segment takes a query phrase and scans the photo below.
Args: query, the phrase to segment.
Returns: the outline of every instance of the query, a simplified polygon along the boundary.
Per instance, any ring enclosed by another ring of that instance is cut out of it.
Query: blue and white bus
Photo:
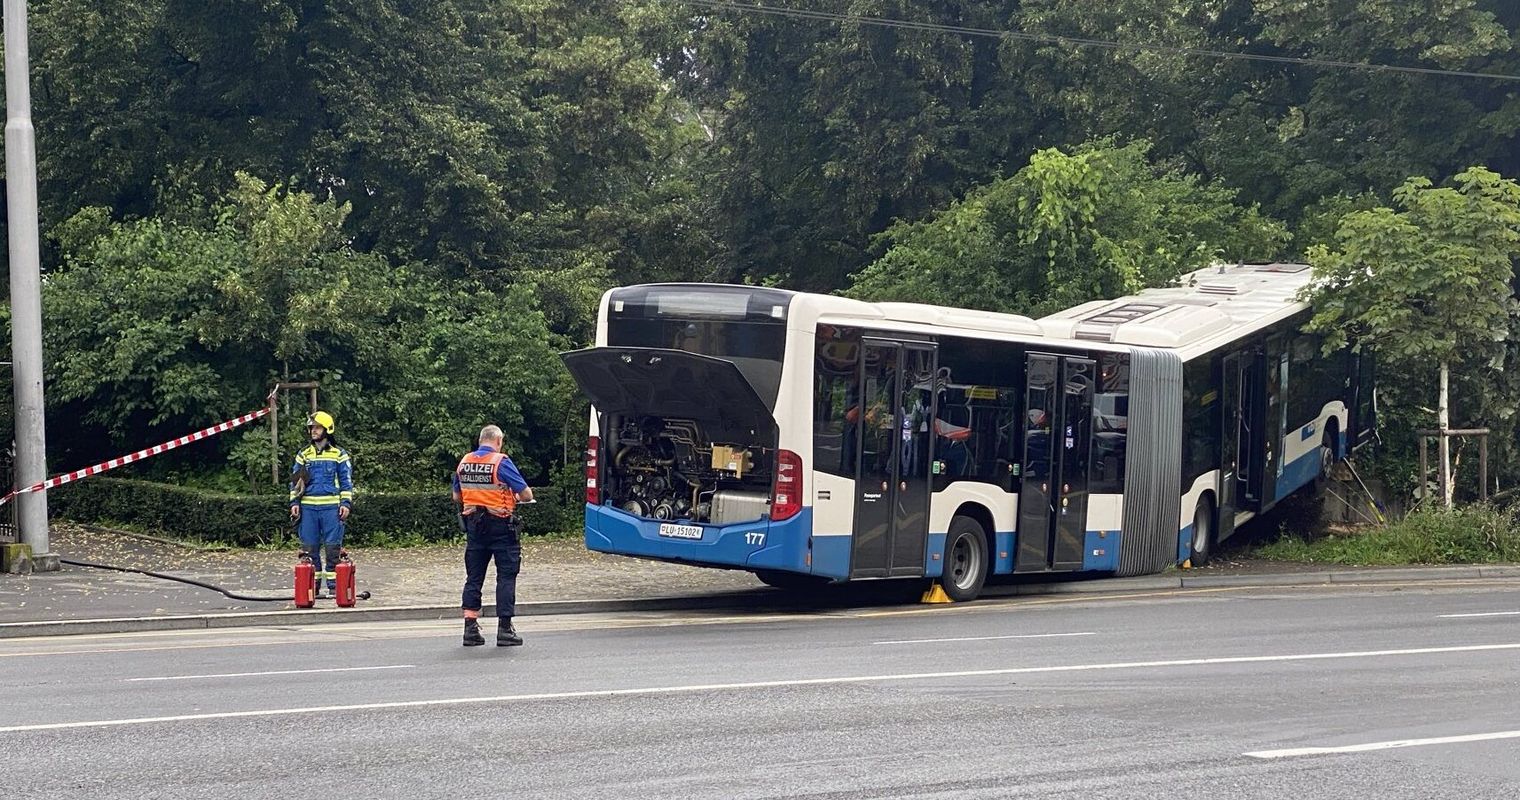
[[[902,577],[937,579],[954,600],[975,598],[989,575],[1060,572],[1134,576],[1202,560],[1240,525],[1321,476],[1363,438],[1371,423],[1371,361],[1349,353],[1324,358],[1317,338],[1299,333],[1309,309],[1297,298],[1310,274],[1303,265],[1268,264],[1213,267],[1185,277],[1181,286],[1080,306],[1042,319],[906,303],[876,303],[761,287],[696,284],[643,285],[612,289],[602,298],[595,347],[564,354],[564,362],[593,405],[586,457],[586,544],[591,550],[751,572],[771,585]]]

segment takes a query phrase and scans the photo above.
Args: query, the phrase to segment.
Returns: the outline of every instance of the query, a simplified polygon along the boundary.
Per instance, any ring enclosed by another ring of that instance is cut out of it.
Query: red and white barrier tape
[[[75,471],[53,477],[39,483],[11,492],[0,498],[0,505],[4,505],[18,495],[45,490],[91,476],[171,450],[187,444],[209,438],[263,417],[270,413],[270,407],[262,409],[146,449]]]

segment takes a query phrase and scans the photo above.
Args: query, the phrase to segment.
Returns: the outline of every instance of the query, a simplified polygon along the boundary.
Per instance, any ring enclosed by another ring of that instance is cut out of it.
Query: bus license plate
[[[663,537],[687,539],[701,539],[703,531],[701,527],[697,526],[662,523],[659,527],[659,535]]]

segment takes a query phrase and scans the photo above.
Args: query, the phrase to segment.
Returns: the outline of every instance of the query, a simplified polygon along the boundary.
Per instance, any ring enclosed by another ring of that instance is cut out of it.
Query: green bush
[[[146,481],[112,478],[91,478],[50,491],[49,506],[54,516],[84,523],[124,523],[172,537],[243,546],[251,546],[293,539],[292,524],[283,498],[264,495],[228,494]],[[364,492],[357,497],[344,540],[355,545],[398,544],[448,541],[460,535],[457,514],[449,494],[434,492]],[[522,510],[526,535],[543,535],[578,531],[581,520],[552,488],[534,492],[539,502]]]
[[[585,481],[583,464],[578,461],[552,467],[550,471],[551,485],[534,490],[536,503],[525,513],[525,520],[530,513],[545,530],[578,533],[583,530],[585,511]]]
[[[1291,534],[1258,550],[1257,555],[1267,559],[1362,565],[1432,564],[1464,564],[1520,561],[1520,518],[1514,510],[1502,510],[1491,506],[1473,505],[1448,511],[1441,509],[1420,509],[1384,528],[1328,537],[1312,541]]]

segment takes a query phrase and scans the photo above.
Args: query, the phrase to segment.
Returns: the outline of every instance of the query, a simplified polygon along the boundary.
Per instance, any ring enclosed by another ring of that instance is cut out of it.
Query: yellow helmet
[[[306,423],[307,427],[314,426],[321,426],[330,434],[335,433],[335,422],[333,417],[328,413],[324,411],[316,411],[308,417]]]

